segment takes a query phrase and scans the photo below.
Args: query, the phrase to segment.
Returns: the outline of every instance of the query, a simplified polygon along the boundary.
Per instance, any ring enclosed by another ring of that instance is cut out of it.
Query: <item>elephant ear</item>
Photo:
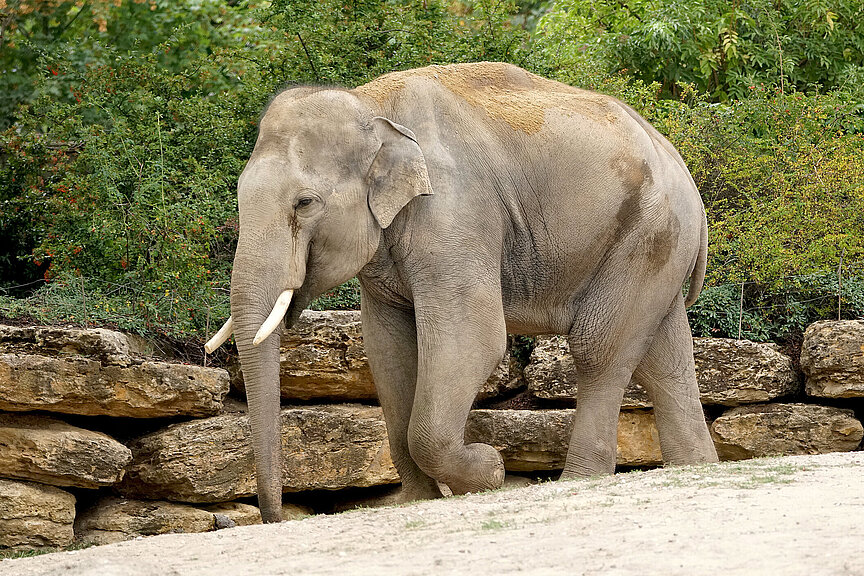
[[[368,205],[381,228],[388,228],[400,210],[417,195],[433,195],[430,183],[425,159],[413,132],[407,128],[382,117],[375,117],[373,121],[375,131],[381,143],[367,175],[367,181],[369,186]]]

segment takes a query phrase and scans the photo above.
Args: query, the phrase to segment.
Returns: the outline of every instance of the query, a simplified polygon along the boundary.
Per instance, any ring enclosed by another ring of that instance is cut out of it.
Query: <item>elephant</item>
[[[664,463],[683,464],[717,461],[699,398],[686,306],[693,304],[703,285],[707,255],[707,221],[699,192],[681,156],[660,133],[628,106],[613,98],[546,79],[509,64],[483,62],[430,67],[389,73],[355,89],[301,86],[284,90],[273,99],[262,116],[255,148],[238,181],[239,235],[231,278],[231,317],[205,347],[211,352],[234,333],[246,386],[260,510],[264,522],[280,521],[281,490],[279,344],[282,328],[290,328],[315,297],[356,276],[360,282],[363,340],[386,425],[392,459],[400,476],[404,501],[441,497],[440,483],[457,495],[501,487],[504,477],[502,457],[491,445],[464,442],[464,429],[475,395],[505,354],[507,333],[567,335],[579,383],[572,434],[562,479],[615,472],[618,415],[625,389],[633,377],[646,388],[653,402]]]

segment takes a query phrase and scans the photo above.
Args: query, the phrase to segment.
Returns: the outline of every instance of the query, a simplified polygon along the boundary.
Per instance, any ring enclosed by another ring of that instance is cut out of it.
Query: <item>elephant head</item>
[[[379,115],[348,91],[303,88],[285,91],[275,98],[262,117],[256,146],[237,184],[240,230],[231,279],[231,318],[204,348],[211,352],[234,333],[246,385],[261,513],[265,522],[281,521],[281,464],[279,406],[279,343],[283,316],[290,327],[313,298],[355,276],[374,256],[383,233],[404,206],[415,196],[432,194],[424,157],[413,132]]]

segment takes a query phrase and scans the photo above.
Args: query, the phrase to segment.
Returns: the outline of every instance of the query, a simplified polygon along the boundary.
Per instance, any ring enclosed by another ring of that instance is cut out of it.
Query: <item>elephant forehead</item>
[[[355,96],[341,90],[320,90],[306,94],[301,97],[293,97],[289,91],[278,96],[269,107],[261,120],[260,127],[261,132],[279,134],[294,134],[303,132],[325,138],[361,132],[369,127],[372,115],[371,111],[363,107]]]
[[[304,167],[302,163],[285,154],[263,153],[256,153],[251,157],[238,182],[238,197],[241,202],[247,199],[255,199],[259,201],[265,198],[275,199],[293,190],[298,190],[304,187],[308,188],[312,179],[319,181],[319,186],[330,183],[329,178],[318,176],[321,170],[317,170],[312,167]]]
[[[348,131],[320,130],[293,130],[289,133],[262,132],[244,174],[255,175],[255,181],[260,176],[275,175],[282,181],[293,181],[311,186],[310,180],[329,185],[348,179],[358,170],[358,166],[367,163],[375,150],[374,143],[365,141]]]

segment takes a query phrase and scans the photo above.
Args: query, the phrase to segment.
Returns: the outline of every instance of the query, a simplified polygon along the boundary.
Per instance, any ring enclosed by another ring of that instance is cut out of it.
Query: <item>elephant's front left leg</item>
[[[465,444],[464,433],[469,412],[477,393],[504,355],[506,347],[506,331],[499,289],[476,287],[452,295],[446,302],[439,300],[432,302],[415,301],[418,344],[418,379],[408,434],[409,447],[412,458],[425,473],[448,486],[455,495],[499,488],[504,481],[504,469],[502,457],[493,447],[480,443]]]
[[[435,480],[422,471],[410,456],[408,445],[408,428],[414,401],[417,366],[417,353],[416,330],[413,313],[381,303],[362,289],[362,321],[364,345],[373,374],[378,397],[384,414],[392,458],[402,481],[400,500],[404,502],[441,497],[441,492]]]

